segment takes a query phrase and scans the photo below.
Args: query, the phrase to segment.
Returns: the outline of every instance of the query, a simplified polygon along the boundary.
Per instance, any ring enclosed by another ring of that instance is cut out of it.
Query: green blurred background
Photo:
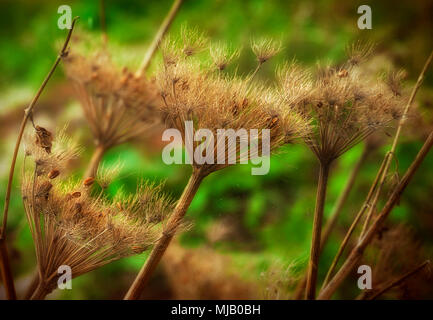
[[[251,176],[249,165],[239,165],[216,173],[206,178],[187,214],[194,227],[179,237],[171,248],[143,296],[149,298],[284,298],[295,277],[304,269],[309,252],[317,170],[316,160],[304,144],[285,148],[271,159],[271,170],[267,176]],[[249,46],[252,38],[268,37],[282,40],[284,50],[261,70],[258,77],[271,83],[276,65],[295,58],[306,65],[314,66],[317,61],[339,63],[345,56],[345,47],[358,39],[376,42],[375,64],[384,70],[392,66],[405,69],[408,75],[406,86],[411,89],[433,45],[433,1],[366,1],[200,0],[186,0],[170,30],[176,34],[184,23],[202,30],[213,41],[224,41],[236,48],[243,48],[240,58],[235,62],[238,74],[246,74],[256,66]],[[71,5],[73,16],[81,16],[75,35],[92,51],[100,50],[99,1],[29,1],[8,0],[0,2],[0,201],[3,208],[8,169],[21,115],[50,67],[65,36],[65,30],[57,29],[58,7],[63,4]],[[170,6],[171,0],[123,1],[105,1],[108,47],[115,60],[136,68]],[[133,192],[139,178],[166,182],[164,189],[175,198],[179,197],[191,170],[188,166],[166,166],[161,159],[161,140],[158,132],[151,136],[113,149],[104,157],[104,164],[124,163],[120,176],[110,188],[111,194],[121,187]],[[81,162],[75,164],[74,173],[79,177],[90,157],[93,145],[91,137],[72,86],[65,78],[60,65],[37,105],[35,117],[40,124],[53,129],[68,124],[69,132],[78,138],[85,149]],[[403,222],[413,226],[428,255],[433,249],[433,154],[429,154],[392,216],[390,226]],[[147,256],[143,255],[118,261],[74,280],[72,290],[57,291],[49,297],[75,299],[113,299],[122,297]],[[15,177],[8,229],[9,246],[18,289],[22,291],[31,276],[35,263],[33,243],[27,226],[19,191],[20,157]],[[358,178],[333,235],[321,258],[320,274],[322,278],[348,226],[364,199],[394,132],[392,127],[386,130],[383,145],[370,155]],[[393,163],[392,171],[402,174],[412,161],[432,123],[433,76],[430,70],[417,98],[417,106],[420,116],[409,120],[397,153],[398,162]],[[342,157],[333,167],[325,211],[328,215],[363,147],[359,145]],[[373,30],[358,30],[357,25],[357,7],[366,3],[372,7]],[[358,294],[355,272],[338,297],[351,298]],[[158,54],[151,67],[156,66],[161,58]]]

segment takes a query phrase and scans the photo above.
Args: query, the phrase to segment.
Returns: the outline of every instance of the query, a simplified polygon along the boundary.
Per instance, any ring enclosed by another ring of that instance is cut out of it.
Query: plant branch
[[[176,16],[179,9],[183,1],[184,0],[174,0],[171,8],[167,15],[163,21],[159,29],[145,55],[140,66],[135,75],[139,77],[146,71],[149,66],[152,59],[157,49],[163,38],[167,32]]]
[[[322,223],[326,193],[330,164],[330,162],[324,162],[320,161],[319,175],[316,199],[316,203],[313,224],[312,242],[311,245],[310,257],[307,275],[307,281],[305,295],[305,299],[315,299],[315,295],[319,260],[320,254],[321,235]]]
[[[152,250],[149,256],[124,298],[126,300],[138,300],[147,283],[160,261],[184,217],[204,177],[204,175],[198,170],[194,170],[175,208],[168,221],[160,238]]]
[[[387,154],[386,159],[384,170],[383,169],[378,187],[373,198],[373,200],[369,207],[369,210],[365,221],[359,238],[360,238],[365,234],[366,230],[375,210],[378,201],[388,173],[392,158],[395,154],[396,149],[399,139],[403,125],[406,120],[409,109],[412,104],[419,89],[423,81],[426,72],[432,61],[433,57],[433,51],[432,51],[426,61],[419,75],[416,83],[412,91],[408,102],[405,107],[401,118],[398,125],[397,129],[391,148]]]
[[[72,22],[71,28],[69,31],[63,46],[51,68],[33,99],[25,110],[25,113],[21,123],[17,139],[14,150],[7,184],[2,223],[0,231],[0,255],[1,253],[0,262],[0,266],[2,277],[4,281],[8,299],[16,299],[16,295],[6,247],[6,231],[9,208],[12,185],[15,167],[18,153],[21,142],[27,121],[32,117],[34,107],[45,87],[55,70],[61,59],[66,56],[68,52],[67,49],[75,24],[79,17],[75,17]]]
[[[410,271],[409,271],[402,276],[397,279],[392,281],[386,286],[381,290],[369,298],[367,299],[370,300],[374,300],[376,299],[384,293],[394,287],[399,285],[405,281],[409,278],[417,273],[426,267],[430,265],[430,260],[427,260],[422,263]]]
[[[85,178],[87,178],[92,177],[92,178],[96,177],[99,165],[107,149],[104,145],[98,144],[100,145],[97,145],[93,152],[92,156],[85,172],[84,177]]]
[[[349,274],[362,257],[366,247],[373,240],[374,236],[380,229],[383,223],[399,200],[402,194],[406,188],[433,145],[433,130],[429,135],[421,149],[401,180],[392,193],[385,205],[363,237],[353,249],[343,265],[340,269],[319,294],[318,299],[330,299],[333,294]]]

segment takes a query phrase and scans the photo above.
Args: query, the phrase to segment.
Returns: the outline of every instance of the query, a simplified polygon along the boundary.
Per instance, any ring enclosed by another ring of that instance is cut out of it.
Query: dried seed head
[[[251,46],[252,50],[256,57],[258,62],[262,64],[270,59],[280,52],[282,48],[281,43],[270,39],[261,39],[259,40],[253,40],[251,44]]]
[[[225,69],[234,59],[238,58],[240,54],[240,50],[236,50],[229,48],[226,44],[220,43],[219,44],[210,46],[210,55],[214,64],[217,69],[221,71]]]
[[[183,53],[187,56],[191,56],[205,49],[207,45],[208,41],[204,34],[200,32],[195,28],[191,28],[185,25],[181,26],[181,37],[183,44]]]

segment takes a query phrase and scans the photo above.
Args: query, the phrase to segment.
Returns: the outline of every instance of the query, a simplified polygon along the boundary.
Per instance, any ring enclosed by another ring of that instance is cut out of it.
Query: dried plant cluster
[[[160,193],[160,188],[147,184],[140,184],[135,195],[123,196],[119,192],[111,202],[101,193],[93,196],[89,191],[96,182],[92,177],[76,183],[69,179],[65,169],[68,161],[77,156],[78,148],[61,133],[52,144],[52,150],[46,150],[47,141],[42,141],[38,130],[36,141],[27,143],[26,156],[33,160],[33,165],[24,174],[22,185],[22,195],[26,214],[35,244],[39,276],[41,288],[35,293],[37,298],[42,297],[57,287],[58,269],[62,264],[71,267],[74,278],[122,257],[140,253],[151,247],[158,237],[159,227],[166,217],[171,205],[169,199]],[[100,175],[96,181],[108,181],[113,178]],[[50,139],[44,139],[51,142],[52,137],[49,133]]]
[[[156,83],[163,101],[160,107],[163,118],[168,128],[176,128],[182,133],[184,143],[186,140],[185,121],[192,121],[194,130],[203,129],[209,129],[216,138],[213,142],[213,150],[214,164],[199,164],[194,161],[193,167],[205,167],[204,171],[209,172],[216,171],[229,165],[229,158],[236,158],[236,164],[258,156],[261,149],[263,129],[270,129],[270,151],[274,150],[285,143],[291,143],[307,134],[309,128],[307,120],[293,109],[283,107],[282,101],[274,89],[263,86],[244,78],[230,76],[212,72],[213,66],[222,71],[232,59],[234,54],[225,54],[227,47],[220,47],[211,51],[214,66],[200,64],[194,57],[182,57],[180,53],[175,51],[175,46],[169,44],[164,47],[163,54],[165,58],[162,66],[156,76]],[[247,147],[241,148],[242,143],[238,143],[235,149],[227,145],[226,137],[218,134],[218,130],[230,130],[243,130],[246,134],[241,136],[239,140],[248,139],[249,130],[256,129],[258,133],[256,139],[249,139],[258,147],[253,150]],[[191,156],[197,148],[203,147],[202,141],[194,141],[192,149],[186,149]],[[224,164],[218,163],[220,158],[225,158]],[[221,150],[228,151],[224,154],[220,154]],[[223,144],[227,148],[217,148]]]
[[[375,78],[364,72],[362,62],[369,51],[358,47],[351,52],[349,60],[345,63],[338,67],[327,66],[320,68],[314,76],[307,70],[295,63],[289,64],[280,70],[279,75],[281,93],[284,97],[287,105],[297,109],[312,119],[312,131],[304,140],[320,161],[327,163],[332,161],[377,130],[388,126],[394,121],[400,119],[404,105],[400,88],[401,73],[390,73],[387,79]]]
[[[90,126],[97,146],[102,146],[106,149],[133,139],[160,122],[156,109],[158,102],[154,83],[143,75],[137,76],[125,67],[121,71],[113,64],[107,53],[103,52],[89,58],[77,54],[71,53],[64,59],[66,74],[73,82],[77,90],[85,116]]]

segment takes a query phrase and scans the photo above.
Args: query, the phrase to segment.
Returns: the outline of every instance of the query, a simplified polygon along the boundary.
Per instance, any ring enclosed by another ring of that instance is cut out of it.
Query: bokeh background
[[[301,144],[285,148],[271,159],[271,170],[267,176],[251,176],[249,165],[239,165],[216,173],[206,178],[186,215],[194,225],[173,243],[143,296],[149,299],[168,299],[287,298],[296,280],[305,268],[309,252],[315,197],[317,166],[315,158],[305,146]],[[223,41],[236,48],[243,48],[240,57],[228,71],[246,74],[255,68],[255,59],[249,47],[252,38],[268,37],[281,40],[284,50],[274,59],[265,65],[258,75],[262,81],[273,82],[275,66],[295,58],[305,65],[314,66],[318,61],[338,63],[345,58],[345,46],[358,40],[368,40],[376,43],[376,51],[372,62],[379,71],[403,68],[407,73],[406,87],[411,89],[433,45],[433,1],[397,1],[229,0],[186,0],[171,28],[174,34],[178,33],[183,23],[199,28],[213,41]],[[57,8],[63,4],[71,5],[73,16],[81,16],[72,46],[85,44],[87,52],[101,50],[101,34],[98,1],[38,1],[2,0],[0,7],[0,203],[3,208],[7,177],[13,148],[22,114],[54,60],[66,32],[57,28]],[[124,1],[105,1],[108,48],[115,61],[136,68],[171,4],[170,0]],[[108,151],[104,159],[104,166],[123,162],[122,172],[109,190],[113,194],[121,187],[134,192],[138,178],[143,178],[158,182],[165,181],[165,191],[178,199],[191,170],[187,165],[165,165],[161,159],[161,131]],[[53,129],[68,125],[68,132],[79,139],[85,150],[81,160],[71,169],[77,176],[81,175],[90,157],[93,146],[91,136],[72,86],[67,80],[60,65],[36,107],[35,117],[40,124]],[[387,226],[389,230],[402,223],[409,225],[415,235],[418,250],[428,257],[433,257],[433,154],[429,154],[398,206],[393,210]],[[118,261],[74,280],[72,290],[57,291],[48,297],[66,299],[113,299],[122,297],[146,258],[146,254]],[[24,214],[19,188],[22,159],[20,155],[13,188],[8,234],[13,270],[19,292],[26,287],[34,269],[35,259],[33,244]],[[415,103],[418,112],[409,118],[391,170],[389,186],[405,171],[421,146],[433,120],[433,76],[430,68]],[[372,152],[363,166],[333,234],[321,258],[319,278],[323,278],[345,232],[365,197],[394,132],[392,127],[382,133],[381,145]],[[328,216],[364,146],[359,145],[342,157],[333,167],[325,210]],[[358,30],[357,25],[357,7],[366,3],[372,7],[373,30]],[[335,297],[354,299],[358,294],[355,271]],[[432,298],[433,294],[431,290],[390,294],[389,298]],[[160,59],[159,53],[151,66],[150,74]],[[398,267],[404,257],[392,260]]]

